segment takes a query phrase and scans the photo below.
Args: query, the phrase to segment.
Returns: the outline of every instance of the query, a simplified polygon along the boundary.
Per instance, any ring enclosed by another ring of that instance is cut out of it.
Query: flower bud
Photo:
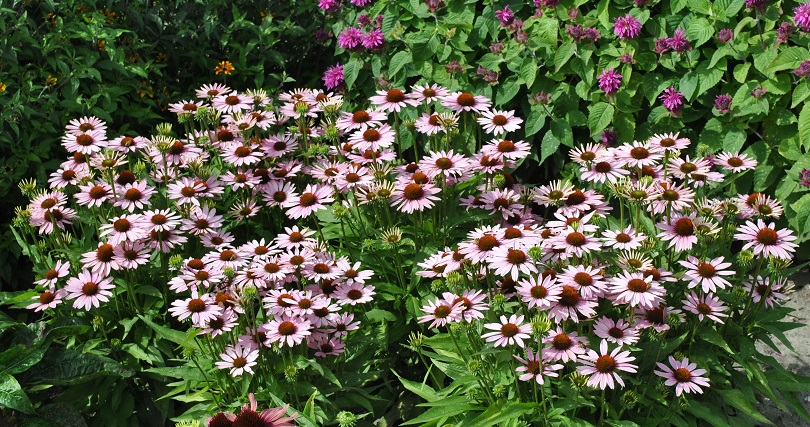
[[[290,364],[285,367],[284,372],[285,377],[288,382],[293,382],[296,380],[297,374],[297,367],[294,365]]]
[[[171,134],[173,126],[171,123],[167,123],[165,122],[156,126],[156,132],[160,135],[164,136],[168,136]]]
[[[352,413],[347,411],[342,411],[337,414],[336,419],[340,427],[354,427],[356,423],[358,417]]]
[[[424,338],[424,335],[420,332],[413,332],[409,334],[408,339],[408,343],[414,350],[418,349],[422,346]]]
[[[443,280],[436,279],[431,282],[431,291],[434,293],[439,293],[445,290],[446,290],[445,284]]]
[[[183,259],[182,255],[177,254],[173,255],[169,258],[169,267],[174,270],[179,269],[183,264]]]
[[[745,268],[750,268],[754,259],[754,253],[750,250],[746,249],[739,252],[737,260],[740,265]]]

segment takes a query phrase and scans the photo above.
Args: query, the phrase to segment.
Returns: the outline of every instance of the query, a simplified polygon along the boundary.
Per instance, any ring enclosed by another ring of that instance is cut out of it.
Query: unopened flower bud
[[[621,402],[622,406],[626,409],[632,409],[638,402],[638,395],[632,390],[628,390],[621,396]]]
[[[434,293],[439,293],[445,290],[446,289],[444,281],[436,279],[431,282],[431,291]]]
[[[546,313],[540,313],[533,318],[531,322],[532,330],[535,335],[543,336],[549,331],[551,327],[551,323],[548,319]]]
[[[171,123],[167,123],[165,122],[156,126],[156,130],[157,134],[164,136],[168,136],[171,134],[173,126]]]
[[[504,295],[499,293],[500,294],[495,294],[492,299],[492,308],[497,310],[501,310],[502,309],[505,302],[505,297]]]
[[[479,371],[481,367],[480,361],[477,359],[470,359],[467,364],[467,369],[471,372],[475,373]]]
[[[94,316],[91,322],[94,327],[99,328],[104,326],[104,320],[102,317],[98,316]]]
[[[231,279],[235,276],[235,273],[232,267],[227,267],[223,270],[223,274],[226,278]]]
[[[114,349],[118,348],[121,344],[121,340],[117,338],[112,338],[110,341],[110,346]]]
[[[750,250],[746,249],[739,252],[737,260],[740,265],[745,268],[750,268],[754,259],[754,253]]]
[[[182,255],[176,254],[172,255],[169,259],[169,264],[170,268],[175,270],[180,268],[183,264],[183,259]]]
[[[297,367],[294,365],[290,364],[285,367],[284,372],[285,377],[288,382],[294,382],[297,376]]]
[[[494,387],[492,391],[494,396],[498,398],[504,397],[506,393],[506,390],[504,386],[499,384]]]
[[[408,339],[408,345],[415,349],[419,349],[422,345],[423,344],[424,336],[421,332],[413,332],[409,334]]]
[[[353,413],[346,411],[342,411],[337,414],[336,419],[340,427],[354,427],[358,418]]]
[[[189,420],[187,421],[180,421],[175,424],[175,427],[202,427],[201,422],[198,420]]]
[[[786,270],[792,263],[792,259],[783,259],[771,256],[768,259],[768,271],[771,275],[780,276],[784,276]]]
[[[25,197],[32,198],[33,195],[37,188],[37,183],[36,179],[31,178],[29,179],[24,179],[17,184],[20,190]]]
[[[328,139],[333,140],[337,140],[335,139],[339,138],[340,134],[339,130],[333,125],[330,125],[325,128],[325,134],[324,136]]]
[[[255,286],[251,285],[246,285],[242,290],[242,298],[247,301],[249,301],[255,299],[258,295],[258,290]]]
[[[588,378],[578,372],[574,372],[569,375],[569,379],[574,387],[581,388],[585,386],[587,384]]]
[[[528,253],[531,258],[536,261],[541,260],[544,255],[542,247],[536,246],[529,248]]]

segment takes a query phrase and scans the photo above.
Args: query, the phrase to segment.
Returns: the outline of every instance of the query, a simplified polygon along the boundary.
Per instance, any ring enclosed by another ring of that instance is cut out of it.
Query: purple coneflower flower
[[[676,396],[680,396],[683,392],[690,393],[694,392],[702,394],[702,389],[699,387],[709,387],[709,380],[701,376],[708,372],[704,369],[697,369],[696,363],[690,363],[689,359],[685,358],[680,362],[672,356],[669,356],[669,366],[663,363],[658,362],[657,365],[660,370],[653,371],[655,374],[666,379],[665,385],[670,386],[676,385]]]

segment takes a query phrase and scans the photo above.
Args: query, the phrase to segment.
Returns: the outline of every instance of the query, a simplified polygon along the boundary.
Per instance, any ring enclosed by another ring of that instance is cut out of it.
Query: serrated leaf
[[[612,121],[615,109],[612,105],[604,102],[600,102],[589,108],[588,126],[592,135],[595,135],[605,129]]]
[[[768,66],[769,71],[774,72],[789,69],[795,69],[804,61],[810,57],[810,53],[807,48],[795,46],[783,48]]]
[[[541,130],[545,123],[546,114],[542,107],[538,106],[533,106],[529,114],[526,119],[525,132],[525,136],[528,137],[535,134]]]
[[[351,59],[345,64],[343,69],[344,75],[344,81],[346,85],[347,89],[351,89],[359,74],[363,64],[361,60],[355,59]]]
[[[763,52],[757,53],[753,55],[754,61],[754,67],[764,75],[768,78],[774,78],[774,71],[769,69],[769,65],[774,61],[777,56],[777,52],[775,48],[769,47],[764,50]]]
[[[400,51],[395,54],[391,59],[389,63],[389,68],[388,77],[392,78],[398,74],[407,63],[412,62],[412,57],[410,52],[406,51]],[[345,67],[344,72],[345,74]]]
[[[13,409],[28,414],[34,414],[34,409],[32,403],[15,378],[7,373],[0,374],[0,407]]]
[[[694,94],[697,89],[699,79],[696,71],[692,70],[683,75],[680,81],[678,86],[679,90],[683,95],[686,100],[691,101]]]
[[[495,103],[497,106],[501,106],[507,103],[513,99],[515,95],[520,91],[520,85],[515,78],[510,78],[500,85],[497,92],[497,96],[495,98]]]
[[[557,151],[561,143],[561,141],[551,132],[547,132],[544,136],[541,145],[541,157],[540,162],[541,164],[549,157]]]
[[[727,130],[723,140],[723,149],[728,152],[735,153],[740,151],[744,145],[747,138],[747,135],[745,131],[738,129]]]
[[[736,81],[743,84],[746,80],[751,64],[749,63],[745,63],[743,64],[739,64],[734,68],[733,75]]]
[[[798,124],[798,141],[801,146],[806,150],[810,150],[810,103],[806,103],[802,109],[799,115]]]
[[[602,24],[604,28],[608,29],[612,28],[610,21],[609,14],[609,10],[610,0],[600,0],[597,6],[597,16],[600,23]]]
[[[570,59],[574,54],[577,47],[577,43],[563,43],[558,48],[555,53],[554,58],[555,71],[559,71]]]
[[[715,31],[713,26],[704,17],[691,20],[686,31],[686,37],[691,40],[695,41],[691,44],[696,48],[707,42],[713,36]]]
[[[810,94],[810,83],[806,80],[802,80],[794,89],[792,95],[792,99],[791,108],[794,108],[804,101]]]
[[[519,75],[525,84],[528,89],[533,85],[537,75],[538,70],[538,66],[534,59],[530,57],[526,57],[523,61],[520,68]]]

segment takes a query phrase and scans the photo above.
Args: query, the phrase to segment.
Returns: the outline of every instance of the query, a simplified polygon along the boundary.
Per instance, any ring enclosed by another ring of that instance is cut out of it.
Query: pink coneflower
[[[663,157],[663,153],[656,147],[647,142],[634,141],[632,144],[626,143],[614,151],[617,157],[627,168],[640,168],[646,166],[655,166]]]
[[[440,200],[435,194],[441,193],[441,189],[430,183],[421,184],[411,183],[404,183],[399,185],[395,193],[391,199],[391,204],[400,211],[408,213],[412,213],[415,211],[422,211],[433,206],[435,201]]]
[[[517,141],[494,139],[483,146],[481,152],[491,155],[513,160],[519,160],[529,155],[531,146],[523,141]]]
[[[288,406],[266,409],[259,413],[257,411],[257,402],[253,394],[249,392],[249,404],[245,404],[242,408],[241,412],[235,416],[231,414],[230,418],[225,417],[233,424],[226,424],[233,427],[249,426],[252,427],[295,427],[294,420],[297,414],[288,417],[284,417],[288,411]]]
[[[337,356],[341,354],[345,351],[345,344],[341,340],[333,338],[324,337],[312,340],[308,340],[307,345],[316,350],[315,355],[317,357]]]
[[[288,200],[282,205],[288,210],[284,211],[289,218],[294,219],[306,218],[316,211],[327,209],[323,204],[335,201],[332,197],[333,191],[331,187],[315,184],[317,185],[308,184],[297,199]]]
[[[676,315],[680,319],[676,322],[682,322],[684,317],[681,310],[666,306],[664,303],[656,307],[648,309],[640,308],[636,308],[635,313],[635,326],[638,330],[652,327],[658,332],[663,332],[669,330],[670,326],[666,323],[670,321],[670,315]]]
[[[695,214],[687,216],[675,216],[668,222],[660,222],[656,226],[663,231],[656,236],[665,241],[669,241],[668,247],[674,247],[676,252],[681,252],[689,250],[696,244],[698,240],[695,232],[697,231]]]
[[[378,150],[389,147],[394,143],[396,137],[395,132],[389,125],[384,124],[377,128],[368,128],[364,130],[357,130],[349,136],[348,142],[354,145],[354,148],[360,151],[371,150],[377,151]]]
[[[663,297],[666,291],[659,283],[638,272],[629,273],[623,272],[614,277],[611,281],[611,286],[610,290],[614,296],[613,298],[617,304],[627,304],[633,307],[651,308],[656,306],[663,301]]]
[[[569,153],[569,157],[575,162],[583,166],[587,166],[596,161],[604,159],[610,160],[613,156],[613,149],[608,150],[603,144],[590,143],[588,144],[579,146],[573,149]]]
[[[757,165],[757,161],[749,157],[745,154],[723,152],[715,157],[715,161],[725,170],[733,172],[741,172],[747,170],[751,170],[755,169]]]
[[[557,285],[556,281],[551,275],[540,278],[532,276],[528,279],[523,279],[518,282],[519,286],[516,289],[523,302],[528,304],[529,309],[535,307],[539,310],[548,310],[558,301],[563,289]]]
[[[196,289],[192,288],[191,293],[191,297],[183,300],[176,300],[172,302],[169,312],[180,321],[190,317],[194,325],[203,325],[208,324],[210,320],[222,315],[222,308],[216,304],[212,295],[207,293],[199,295]]]
[[[441,326],[445,326],[450,323],[460,320],[462,308],[461,304],[451,301],[447,301],[443,299],[436,299],[436,300],[428,302],[428,304],[422,307],[422,311],[427,314],[418,318],[419,323],[431,322],[428,329]]]
[[[603,158],[592,162],[587,166],[580,167],[581,179],[588,182],[603,182],[614,183],[630,174],[630,172],[618,166],[618,163],[607,158]]]
[[[635,38],[639,35],[643,25],[632,15],[628,14],[623,17],[616,18],[614,22],[614,33],[618,38],[623,40],[628,39]]]
[[[159,250],[163,253],[169,253],[178,245],[185,243],[188,239],[184,236],[173,230],[169,230],[157,231],[153,230],[150,233],[147,243],[150,248]]]
[[[702,287],[703,292],[716,292],[717,288],[722,289],[731,285],[723,276],[732,276],[736,273],[732,270],[725,270],[733,264],[725,262],[723,257],[718,257],[710,261],[702,261],[693,256],[689,255],[687,261],[679,261],[680,264],[688,269],[684,274],[684,278],[689,280],[688,288],[691,289],[698,286]]]
[[[195,235],[199,235],[216,231],[223,226],[223,217],[217,214],[217,211],[213,208],[206,206],[193,208],[189,214],[189,218],[183,220],[183,225],[181,229]]]
[[[462,320],[469,322],[471,322],[476,319],[484,319],[484,313],[482,312],[489,310],[489,305],[484,302],[486,295],[479,290],[465,290],[461,295],[457,295],[447,292],[443,293],[442,296],[446,302],[451,303],[454,305],[459,304],[461,309],[460,315]]]
[[[151,254],[150,248],[141,242],[123,242],[122,244],[114,248],[114,260],[120,265],[121,269],[134,269],[149,262]]]
[[[606,292],[607,286],[603,273],[599,267],[589,266],[581,265],[567,265],[564,269],[557,277],[557,283],[561,286],[570,286],[577,290],[582,297],[586,299],[591,299],[604,296]]]
[[[783,289],[786,283],[785,279],[775,279],[768,277],[757,276],[756,278],[750,276],[743,283],[747,291],[752,297],[753,303],[760,303],[764,298],[764,305],[772,309],[776,302],[786,300],[787,296],[779,291]]]
[[[231,308],[226,308],[221,315],[208,321],[208,322],[197,335],[202,335],[207,334],[214,338],[226,332],[228,332],[238,325],[236,316]]]
[[[195,115],[200,107],[208,107],[205,103],[198,102],[189,100],[190,101],[182,101],[175,103],[169,104],[169,111],[178,114],[188,114]]]
[[[361,270],[361,264],[359,261],[352,264],[345,258],[338,259],[338,265],[342,273],[341,283],[351,284],[356,283],[365,284],[365,282],[373,277],[374,272],[370,270]]]
[[[622,230],[607,230],[602,233],[602,240],[606,246],[615,248],[621,250],[627,250],[638,249],[647,236],[642,233],[638,233],[633,227],[627,227]]]
[[[287,202],[291,200],[297,200],[299,196],[293,183],[279,180],[272,181],[262,188],[262,198],[269,207],[276,206],[281,207]]]
[[[117,191],[118,199],[115,200],[114,205],[130,212],[133,212],[137,209],[141,209],[151,205],[150,199],[155,190],[152,187],[148,186],[146,180],[141,180],[118,187]]]
[[[593,333],[598,337],[620,346],[628,345],[632,345],[639,341],[639,335],[638,331],[622,319],[616,321],[604,316],[597,319],[594,325]]]
[[[594,211],[603,215],[611,209],[605,201],[603,195],[593,190],[572,190],[565,198],[562,205],[558,210],[559,214],[569,217],[573,217]]]
[[[568,227],[550,240],[550,243],[554,249],[564,250],[568,256],[580,257],[592,251],[598,251],[602,246],[602,242],[588,234],[583,233],[584,230],[579,230],[569,225]]]
[[[588,350],[588,353],[580,357],[583,366],[578,366],[577,371],[581,374],[590,376],[586,385],[596,388],[597,387],[603,390],[607,387],[614,389],[615,387],[614,380],[624,388],[624,383],[619,375],[619,371],[629,372],[633,373],[637,372],[638,366],[630,363],[635,360],[635,357],[631,356],[629,351],[623,351],[621,346],[617,347],[608,354],[608,342],[605,340],[601,340],[600,347],[598,354],[595,350]]]
[[[483,112],[481,116],[477,120],[485,132],[489,134],[499,135],[516,131],[520,128],[520,124],[523,123],[523,119],[514,116],[514,110],[507,111],[505,110],[492,110]]]
[[[723,323],[722,317],[728,317],[728,314],[723,312],[729,308],[721,302],[719,298],[710,293],[704,294],[699,297],[693,291],[685,295],[686,299],[682,301],[684,310],[688,311],[697,315],[699,320],[703,321],[705,317],[719,323]]]
[[[107,129],[106,123],[102,120],[94,116],[87,116],[77,119],[71,119],[65,128],[66,132],[78,135],[86,132],[93,131],[104,133]]]
[[[252,98],[248,97],[248,96],[236,93],[231,93],[226,95],[225,94],[217,96],[212,100],[212,107],[224,114],[228,114],[239,113],[246,110],[250,110],[252,107]]]
[[[71,265],[68,261],[57,260],[55,266],[51,269],[47,270],[44,274],[42,279],[36,281],[35,284],[40,285],[47,287],[51,287],[55,286],[59,278],[65,277],[69,274],[69,270]]]
[[[311,325],[309,321],[303,319],[285,316],[281,316],[280,318],[272,320],[266,325],[267,335],[265,345],[270,346],[277,342],[282,347],[286,345],[290,347],[300,344],[308,335],[311,335]]]
[[[578,357],[586,352],[585,346],[587,343],[587,338],[578,336],[577,332],[573,332],[569,334],[565,333],[562,328],[552,329],[547,336],[541,341],[545,344],[549,344],[549,347],[544,348],[543,353],[543,360],[546,362],[560,361],[567,362],[571,361],[576,362]]]
[[[495,347],[512,345],[516,344],[522,348],[524,347],[523,339],[530,339],[532,328],[530,324],[523,324],[524,316],[518,316],[513,314],[508,318],[502,314],[500,317],[500,323],[489,323],[484,325],[485,328],[494,331],[483,334],[482,338],[489,342],[493,342]]]
[[[607,96],[613,96],[617,92],[621,85],[623,75],[616,73],[615,67],[609,69],[603,69],[601,74],[598,77],[598,85],[600,89],[604,91]]]
[[[65,289],[56,289],[53,287],[49,287],[38,295],[31,298],[34,302],[25,307],[28,309],[32,309],[36,312],[45,310],[51,308],[55,308],[62,300],[65,297],[66,293]]]
[[[446,132],[447,128],[445,123],[441,114],[435,113],[432,114],[428,113],[422,113],[422,116],[416,120],[414,124],[417,131],[427,135],[434,135],[440,132]]]
[[[379,109],[379,110],[391,112],[400,112],[403,107],[408,106],[415,106],[421,103],[417,100],[408,98],[402,90],[394,88],[387,91],[382,90],[377,91],[377,95],[369,98],[369,101]]]
[[[112,189],[108,184],[101,181],[96,181],[79,186],[79,192],[74,195],[76,202],[81,206],[87,206],[89,207],[100,206],[112,197]]]
[[[238,377],[244,373],[254,374],[252,367],[257,365],[256,359],[259,357],[259,349],[245,346],[237,344],[236,346],[229,346],[225,348],[225,353],[220,354],[221,361],[215,362],[215,366],[220,369],[229,369],[229,374],[234,377]]]
[[[416,85],[412,87],[412,92],[407,96],[420,102],[430,103],[446,96],[450,93],[448,90],[436,84],[427,84],[425,85]]]
[[[682,93],[678,91],[674,86],[666,88],[663,92],[658,98],[663,101],[663,105],[668,111],[674,115],[678,115],[680,112],[684,104],[684,98]]]
[[[452,149],[448,151],[439,151],[430,153],[430,155],[422,159],[419,163],[419,169],[430,178],[434,178],[440,175],[444,176],[445,178],[453,176],[462,176],[468,169],[469,161],[462,153],[455,153]]]
[[[597,312],[593,309],[599,304],[593,299],[587,299],[582,296],[577,288],[572,286],[564,285],[558,301],[551,309],[548,314],[550,318],[560,322],[570,319],[579,323],[580,317],[587,318],[594,316]]]
[[[98,308],[101,302],[107,302],[113,295],[111,290],[115,287],[112,283],[113,279],[102,272],[83,269],[78,276],[69,278],[64,290],[67,294],[67,299],[74,299],[73,308],[83,308],[89,312],[91,306]]]
[[[373,286],[357,282],[349,284],[347,283],[342,283],[338,286],[333,295],[341,304],[346,305],[364,304],[373,301],[373,297],[376,293]]]
[[[75,170],[73,169],[67,169],[61,168],[51,174],[48,180],[49,188],[54,189],[59,189],[67,187],[69,185],[76,185],[90,175],[84,168]]]
[[[204,99],[208,98],[209,99],[222,95],[229,94],[232,90],[232,89],[222,84],[218,83],[212,84],[206,84],[201,87],[195,91],[195,95],[199,98]]]
[[[570,182],[566,181],[557,180],[548,185],[544,185],[539,187],[535,187],[534,196],[536,202],[544,206],[557,205],[565,201],[568,196],[576,190]]]
[[[62,144],[67,151],[72,152],[76,152],[88,155],[101,151],[102,148],[106,147],[107,142],[106,137],[103,132],[94,130],[87,130],[89,131],[76,134],[70,133],[67,134],[62,137]]]
[[[540,385],[544,385],[544,377],[559,377],[557,371],[563,369],[563,365],[559,364],[549,364],[541,362],[541,350],[536,355],[531,348],[527,348],[526,353],[527,357],[524,359],[516,355],[512,356],[522,364],[514,370],[522,374],[517,378],[521,381],[529,381],[533,379]]]
[[[278,234],[274,240],[274,244],[278,246],[280,249],[285,250],[306,247],[314,247],[317,243],[317,239],[312,237],[316,232],[307,228],[300,228],[296,225],[293,226],[284,228],[285,233]]]
[[[521,272],[527,275],[537,273],[537,269],[527,251],[518,245],[504,245],[493,249],[492,254],[488,261],[489,267],[496,275],[501,276],[510,275],[516,282]]]
[[[738,233],[734,235],[734,238],[744,242],[743,250],[750,249],[757,255],[765,257],[771,256],[787,260],[793,259],[792,254],[799,245],[792,243],[797,238],[790,229],[775,230],[773,223],[767,225],[762,219],[758,219],[756,223],[748,221],[743,225],[738,228]]]
[[[114,259],[114,246],[107,243],[99,242],[97,250],[84,253],[82,255],[81,261],[84,268],[90,269],[93,273],[97,273],[105,277],[109,275],[111,270],[119,270],[120,266]]]
[[[102,225],[99,230],[99,237],[109,236],[106,241],[114,246],[126,241],[133,242],[148,237],[148,230],[143,221],[142,215],[123,215],[114,217],[110,219],[110,223]]]
[[[741,212],[740,215],[751,213],[755,216],[766,217],[771,217],[775,219],[780,218],[784,210],[779,201],[773,199],[769,196],[759,193],[756,196],[750,204],[750,212]]]
[[[485,226],[477,229],[467,234],[469,240],[459,243],[459,252],[464,255],[474,264],[487,260],[492,254],[494,249],[500,246],[502,242],[500,237],[502,233],[501,226]]]
[[[677,157],[671,159],[669,164],[667,166],[667,172],[676,178],[685,179],[694,175],[699,175],[706,176],[710,171],[711,165],[708,160],[701,158],[691,159],[687,154],[686,159],[684,159]]]
[[[692,393],[692,392],[702,394],[703,392],[700,387],[709,387],[709,379],[702,376],[708,372],[704,369],[697,369],[697,364],[691,363],[688,358],[684,357],[682,361],[679,361],[672,356],[669,356],[669,366],[660,362],[655,363],[659,369],[654,371],[656,375],[666,379],[665,385],[670,386],[676,385],[676,396],[680,396],[683,392]]]
[[[490,109],[491,102],[487,97],[473,94],[466,92],[453,92],[451,94],[441,98],[441,104],[445,107],[455,112],[470,111],[477,113],[482,113]]]
[[[323,257],[319,256],[306,265],[304,269],[302,269],[301,274],[305,277],[313,281],[330,280],[336,280],[343,272],[331,257]]]
[[[678,185],[671,183],[661,183],[661,186],[658,199],[654,200],[647,206],[647,210],[656,214],[661,214],[666,212],[668,207],[671,212],[677,212],[689,209],[694,202],[695,192],[682,184]]]
[[[260,148],[266,155],[268,157],[275,158],[280,157],[286,154],[294,152],[298,145],[297,141],[293,135],[270,135],[267,139],[263,139]]]
[[[372,110],[364,110],[357,110],[353,113],[345,112],[341,112],[341,118],[337,120],[336,125],[337,128],[345,132],[356,130],[363,132],[370,128],[379,128],[387,118],[386,114],[383,112]]]
[[[241,142],[233,141],[222,145],[222,159],[229,164],[236,166],[249,166],[258,163],[261,159],[263,157],[261,152],[256,151],[250,146],[243,145]]]
[[[683,137],[679,137],[679,133],[669,134],[666,133],[662,134],[656,134],[646,142],[652,147],[662,152],[664,151],[673,152],[686,149],[690,144],[691,141],[687,138]]]

